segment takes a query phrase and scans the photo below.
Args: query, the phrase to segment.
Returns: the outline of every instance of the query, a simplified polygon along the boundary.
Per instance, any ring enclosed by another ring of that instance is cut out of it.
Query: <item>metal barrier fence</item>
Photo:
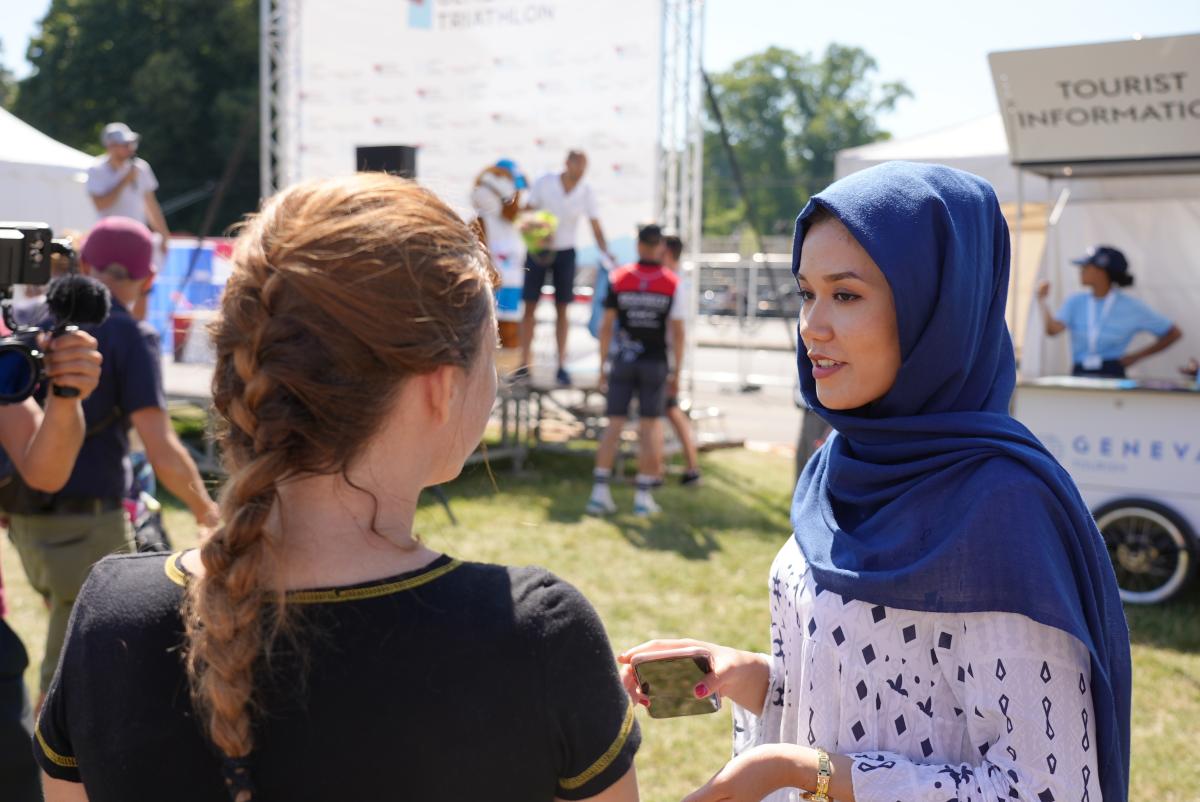
[[[771,253],[757,253],[747,257],[734,253],[698,254],[699,274],[699,315],[711,317],[730,317],[752,322],[757,319],[779,317],[793,319],[800,313],[795,283],[791,274],[791,254]]]

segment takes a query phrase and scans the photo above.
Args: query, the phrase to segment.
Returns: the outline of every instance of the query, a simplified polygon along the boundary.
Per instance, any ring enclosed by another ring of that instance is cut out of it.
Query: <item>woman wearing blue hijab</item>
[[[797,219],[793,264],[801,294],[799,373],[803,398],[836,432],[805,466],[791,508],[794,532],[772,565],[770,588],[772,654],[756,654],[691,640],[652,641],[621,655],[624,664],[639,654],[688,645],[707,647],[715,670],[696,687],[698,697],[719,692],[735,703],[735,757],[688,801],[792,799],[799,789],[842,802],[930,802],[1025,799],[1041,802],[1125,802],[1128,795],[1130,675],[1128,632],[1107,551],[1071,479],[1029,431],[1007,413],[1015,379],[1013,353],[1004,318],[1009,266],[1009,234],[992,188],[978,177],[946,167],[896,162],[856,173],[815,196]],[[622,674],[634,700],[647,704],[626,664]]]

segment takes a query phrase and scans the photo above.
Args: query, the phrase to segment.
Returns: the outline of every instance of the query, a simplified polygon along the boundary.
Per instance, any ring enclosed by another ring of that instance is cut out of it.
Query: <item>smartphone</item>
[[[714,694],[702,699],[695,698],[694,688],[711,670],[711,655],[703,648],[691,647],[635,656],[632,661],[632,668],[642,693],[650,698],[649,715],[654,718],[666,718],[713,713],[719,710],[721,705],[719,694]]]

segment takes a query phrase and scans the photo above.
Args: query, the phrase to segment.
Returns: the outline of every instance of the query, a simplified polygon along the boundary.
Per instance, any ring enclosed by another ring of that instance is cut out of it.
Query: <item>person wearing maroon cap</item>
[[[152,467],[163,484],[187,505],[201,526],[215,526],[218,512],[193,461],[171,427],[162,386],[158,336],[151,326],[134,318],[129,310],[154,280],[152,235],[145,225],[128,218],[114,217],[101,220],[88,234],[79,257],[85,268],[108,288],[112,296],[112,311],[104,323],[91,328],[104,362],[97,387],[82,405],[88,431],[69,479],[59,492],[11,515],[10,536],[18,550],[31,584],[50,604],[50,620],[41,675],[43,696],[53,677],[73,602],[92,564],[111,553],[133,549],[132,532],[122,501],[130,482],[129,428],[136,428]]]

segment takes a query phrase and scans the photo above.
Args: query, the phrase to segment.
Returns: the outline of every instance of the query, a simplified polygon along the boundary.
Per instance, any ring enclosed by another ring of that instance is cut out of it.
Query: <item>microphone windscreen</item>
[[[95,325],[105,321],[111,309],[111,296],[107,287],[98,280],[79,274],[69,274],[53,280],[49,286],[46,297],[48,308],[58,324],[69,325]]]

